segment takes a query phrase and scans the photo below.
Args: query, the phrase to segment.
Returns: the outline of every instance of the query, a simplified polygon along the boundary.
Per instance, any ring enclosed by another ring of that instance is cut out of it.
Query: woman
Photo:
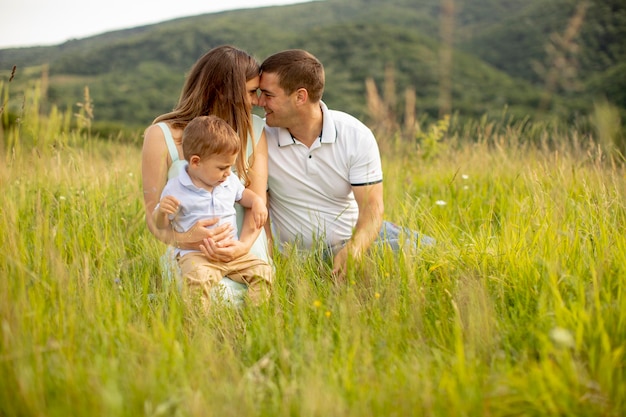
[[[157,117],[145,131],[142,153],[142,175],[146,223],[151,233],[161,241],[171,246],[191,249],[199,247],[210,260],[229,261],[249,251],[269,262],[266,232],[255,228],[247,211],[238,206],[239,240],[228,239],[230,228],[225,225],[207,228],[217,223],[217,219],[207,219],[196,224],[189,233],[182,234],[169,230],[158,230],[153,222],[152,213],[160,199],[160,195],[167,180],[177,175],[184,164],[181,144],[184,127],[195,117],[203,115],[215,115],[227,121],[239,135],[243,145],[236,162],[236,173],[245,185],[259,195],[265,202],[267,181],[267,146],[263,130],[264,124],[262,119],[251,112],[252,106],[258,104],[257,92],[259,85],[259,63],[244,51],[226,45],[211,49],[194,64],[187,77],[177,105],[173,111]]]

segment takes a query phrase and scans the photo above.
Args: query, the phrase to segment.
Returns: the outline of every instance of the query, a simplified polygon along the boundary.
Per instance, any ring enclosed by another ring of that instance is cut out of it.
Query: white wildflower
[[[550,332],[550,337],[554,344],[561,347],[574,348],[575,346],[575,341],[573,336],[569,330],[559,327],[554,327]]]

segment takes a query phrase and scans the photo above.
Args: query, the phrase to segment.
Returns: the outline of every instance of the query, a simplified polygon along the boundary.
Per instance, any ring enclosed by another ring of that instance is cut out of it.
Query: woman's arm
[[[142,181],[146,224],[150,232],[161,242],[186,249],[198,249],[203,240],[210,237],[219,242],[229,235],[231,226],[223,225],[213,229],[206,228],[217,223],[219,219],[210,219],[199,221],[188,231],[184,233],[174,232],[171,228],[161,229],[157,228],[153,216],[153,212],[160,199],[161,193],[167,180],[168,171],[171,163],[163,131],[157,125],[151,125],[145,130],[142,151]]]
[[[169,229],[158,229],[155,224],[153,216],[153,212],[160,199],[160,195],[166,183],[169,164],[168,152],[163,133],[161,129],[155,125],[150,125],[144,133],[144,138],[142,150],[142,182],[146,225],[151,233],[159,240],[164,243],[169,244],[174,242],[173,230]]]
[[[266,205],[268,212],[268,218],[264,226],[265,232],[267,239],[267,245],[269,257],[272,258],[273,254],[273,237],[271,229],[271,222],[269,214],[269,201],[268,192],[266,192]]]
[[[253,164],[249,169],[248,173],[250,181],[248,188],[261,198],[264,204],[266,204],[266,198],[268,175],[268,152],[266,139],[264,129],[255,147]],[[256,227],[251,210],[246,208],[239,239],[244,242],[247,248],[246,252],[249,251],[260,233],[260,229]]]

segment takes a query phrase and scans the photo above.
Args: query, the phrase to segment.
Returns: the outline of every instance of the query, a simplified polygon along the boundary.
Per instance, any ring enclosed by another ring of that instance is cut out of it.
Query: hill
[[[552,69],[559,71],[554,90],[568,99],[591,99],[599,97],[606,97],[617,106],[626,109],[626,67],[626,2],[619,0],[551,0],[543,2],[518,2],[526,5],[514,14],[502,14],[503,18],[499,20],[494,19],[480,28],[469,32],[457,45],[460,49],[471,53],[515,78],[521,78],[540,86],[546,84],[546,72]]]
[[[620,23],[624,16],[624,6],[614,0],[609,13],[607,2],[596,0],[589,3],[580,37],[574,37],[579,50],[576,54],[585,69],[576,73],[577,90],[553,89],[549,107],[541,108],[546,80],[534,68],[551,65],[546,49],[555,35],[564,31],[576,10],[574,0],[526,1],[469,0],[452,2],[454,17],[452,67],[440,67],[441,0],[392,0],[383,3],[371,0],[326,0],[303,4],[206,14],[70,41],[57,46],[0,50],[0,73],[5,81],[13,65],[19,67],[10,91],[19,92],[43,77],[48,106],[71,107],[83,100],[84,87],[88,85],[95,109],[96,122],[102,125],[134,127],[146,126],[156,115],[171,109],[175,104],[186,72],[196,59],[211,47],[227,43],[243,48],[261,60],[276,50],[295,47],[308,49],[320,58],[328,71],[325,99],[330,105],[353,113],[362,118],[367,118],[365,79],[372,78],[382,90],[386,68],[393,68],[395,94],[400,97],[407,88],[416,89],[416,111],[425,117],[436,117],[438,112],[441,76],[450,71],[452,110],[463,116],[474,117],[486,114],[501,114],[505,106],[514,117],[544,117],[548,114],[570,119],[590,111],[594,98],[607,95],[624,110],[623,94],[607,87],[623,79],[625,58]],[[609,57],[601,66],[592,57],[602,54]],[[19,111],[19,102],[7,107],[12,111]],[[600,33],[597,25],[614,29]],[[397,102],[397,113],[405,105]],[[604,49],[598,50],[598,41]]]

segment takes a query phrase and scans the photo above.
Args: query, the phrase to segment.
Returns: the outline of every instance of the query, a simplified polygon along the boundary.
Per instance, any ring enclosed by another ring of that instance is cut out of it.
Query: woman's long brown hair
[[[259,75],[259,63],[254,58],[244,51],[228,45],[223,45],[212,49],[197,60],[188,74],[177,105],[172,111],[156,118],[153,123],[168,122],[174,127],[183,129],[196,116],[215,115],[225,120],[237,133],[241,140],[241,148],[236,163],[237,174],[247,186],[249,182],[247,173],[248,163],[246,153],[248,142],[248,137],[253,138],[251,110],[247,102],[246,82]]]

